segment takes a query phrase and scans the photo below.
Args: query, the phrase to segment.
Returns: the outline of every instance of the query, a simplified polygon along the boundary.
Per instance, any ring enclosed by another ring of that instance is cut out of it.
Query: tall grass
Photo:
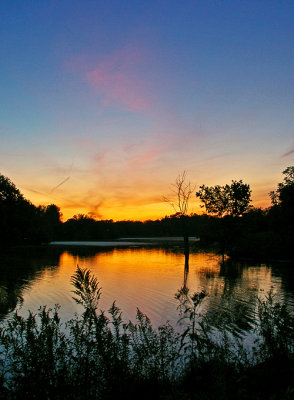
[[[138,309],[135,322],[125,322],[120,309],[114,301],[107,314],[99,309],[101,289],[97,280],[89,270],[78,268],[72,278],[74,300],[83,307],[83,313],[75,316],[64,325],[60,321],[58,305],[52,310],[42,306],[37,314],[31,313],[25,318],[15,312],[12,317],[2,323],[0,331],[0,399],[109,399],[113,398],[144,399],[150,398],[171,399],[260,399],[290,399],[293,393],[293,375],[294,369],[293,356],[294,322],[286,307],[275,302],[271,292],[265,301],[259,301],[259,310],[255,330],[259,339],[255,344],[254,358],[249,357],[242,343],[228,335],[225,328],[218,332],[218,340],[214,337],[215,327],[200,311],[201,304],[207,295],[203,292],[190,295],[189,290],[184,286],[176,295],[179,305],[181,330],[176,329],[168,323],[154,330],[148,317]],[[265,384],[270,379],[276,382]],[[283,372],[283,379],[278,376]]]

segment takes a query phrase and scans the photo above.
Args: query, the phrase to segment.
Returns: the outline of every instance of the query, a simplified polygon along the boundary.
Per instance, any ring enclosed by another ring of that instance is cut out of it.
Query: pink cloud
[[[172,133],[168,132],[163,132],[157,133],[150,134],[148,138],[138,141],[137,143],[129,144],[123,147],[123,152],[127,155],[128,161],[127,166],[130,170],[134,170],[139,167],[149,167],[156,164],[152,163],[160,160],[161,156],[180,149],[184,144],[181,139],[176,135]]]
[[[153,148],[145,149],[139,153],[136,157],[131,160],[131,166],[133,167],[137,167],[147,165],[152,161],[154,160],[162,154],[166,152],[166,150],[162,148],[158,147],[157,148]]]
[[[109,150],[104,150],[99,152],[94,156],[95,170],[95,171],[100,172],[101,172],[105,169],[107,165],[107,161],[106,159],[109,152]]]
[[[134,172],[140,170],[142,173],[142,168],[155,166],[157,161],[160,160],[160,157],[165,154],[169,151],[169,146],[166,144],[159,141],[150,140],[146,140],[132,145],[124,146],[123,151],[127,158],[127,162],[125,167],[128,172],[132,170],[132,174],[137,174]]]
[[[89,85],[95,88],[98,92],[104,96],[102,104],[106,106],[114,104],[118,104],[122,105],[128,109],[133,111],[144,110],[149,108],[150,103],[148,99],[148,90],[146,82],[140,76],[140,69],[142,66],[142,58],[137,50],[129,46],[123,49],[115,52],[107,56],[93,69],[85,73],[85,78]]]
[[[293,154],[294,153],[294,149],[290,149],[290,150],[283,154],[282,157],[282,158],[287,157]]]

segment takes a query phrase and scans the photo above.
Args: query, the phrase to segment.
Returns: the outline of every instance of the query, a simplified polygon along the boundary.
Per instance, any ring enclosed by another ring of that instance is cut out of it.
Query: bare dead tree
[[[185,216],[188,214],[189,202],[190,199],[195,190],[195,186],[191,184],[191,181],[186,182],[186,175],[188,174],[184,171],[177,176],[175,183],[171,185],[174,194],[177,200],[172,200],[164,196],[164,201],[171,205],[175,212],[179,216]]]
[[[173,194],[174,194],[174,199],[170,199],[164,196],[164,201],[168,203],[172,207],[175,212],[175,216],[181,219],[182,223],[184,240],[185,254],[185,265],[188,269],[189,251],[189,239],[187,227],[187,219],[189,207],[189,201],[191,197],[195,190],[196,186],[191,184],[191,182],[186,180],[187,176],[186,170],[178,175],[174,184],[171,185]]]

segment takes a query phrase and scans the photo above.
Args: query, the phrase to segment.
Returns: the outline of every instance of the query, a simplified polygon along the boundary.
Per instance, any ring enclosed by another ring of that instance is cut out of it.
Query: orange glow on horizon
[[[64,222],[75,215],[82,214],[91,216],[98,220],[111,220],[115,221],[126,220],[143,221],[161,219],[176,212],[164,199],[164,196],[175,201],[172,184],[174,180],[170,177],[162,175],[157,177],[152,175],[142,174],[141,180],[139,174],[140,170],[132,164],[132,173],[128,170],[121,179],[114,173],[108,174],[104,181],[101,177],[97,182],[80,178],[60,179],[55,179],[49,182],[36,181],[33,187],[28,178],[21,181],[22,186],[15,182],[25,197],[36,206],[54,204],[60,207]],[[268,193],[276,187],[271,181],[257,181],[247,178],[243,182],[249,182],[252,192],[252,200],[251,205],[258,208],[268,208],[271,204]],[[196,191],[200,183],[206,181],[208,186],[213,186],[217,184],[224,184],[229,181],[229,178],[200,179],[190,173],[187,178],[188,181],[197,182]],[[196,198],[194,193],[190,200],[188,213],[204,214],[205,210],[200,200]]]
[[[30,196],[30,200],[35,206],[44,205],[48,205],[53,203],[60,207],[63,218],[63,222],[71,218],[75,215],[82,214],[91,216],[98,220],[106,220],[121,221],[126,220],[141,221],[161,219],[165,217],[174,214],[175,212],[169,204],[163,201],[155,203],[145,204],[136,204],[135,201],[129,204],[124,204],[124,206],[113,207],[100,207],[98,215],[92,214],[90,208],[82,204],[73,204],[72,206],[55,201],[48,201],[45,196],[40,196],[37,194],[33,196]],[[268,200],[259,195],[250,203],[253,207],[266,209],[271,205],[269,197]],[[201,206],[200,208],[201,202],[196,199],[190,202],[189,214],[194,213],[201,215],[205,213],[205,209]]]

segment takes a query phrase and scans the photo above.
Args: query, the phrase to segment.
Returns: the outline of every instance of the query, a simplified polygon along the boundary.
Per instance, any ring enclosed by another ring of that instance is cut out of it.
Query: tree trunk
[[[189,264],[189,239],[188,234],[185,233],[184,236],[184,246],[185,262],[185,266]]]

